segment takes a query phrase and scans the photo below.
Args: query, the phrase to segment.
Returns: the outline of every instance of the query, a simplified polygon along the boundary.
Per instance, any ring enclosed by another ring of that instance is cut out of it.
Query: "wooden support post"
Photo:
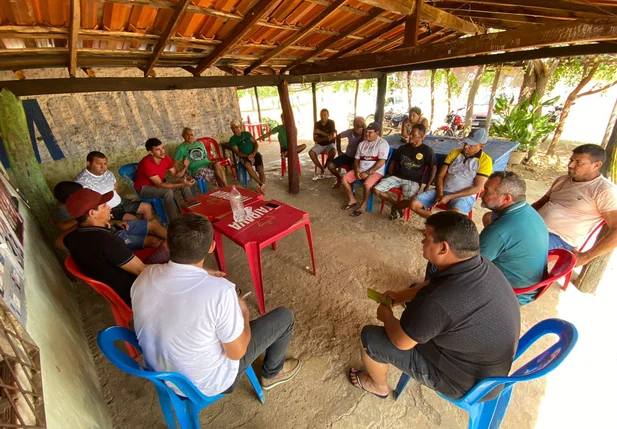
[[[288,160],[289,193],[296,194],[300,192],[299,183],[298,158],[297,147],[297,130],[289,94],[288,82],[283,81],[278,85],[278,89],[283,115],[283,124],[286,130],[287,136]]]
[[[405,27],[403,47],[417,46],[418,42],[418,37],[420,20],[420,16],[422,4],[422,0],[416,0],[414,11],[413,13],[407,16],[405,23]]]
[[[258,121],[261,122],[262,122],[262,118],[261,113],[260,104],[258,92],[258,88],[256,85],[254,88],[256,102],[258,115]]]
[[[311,86],[312,91],[313,109],[313,113],[314,123],[316,123],[318,119],[317,110],[317,102],[316,87],[316,83],[312,81]]]
[[[597,257],[583,267],[581,273],[578,277],[575,282],[576,287],[582,292],[594,294],[603,276],[610,261],[613,251],[612,251]],[[606,162],[602,168],[602,174],[614,183],[617,178],[617,117],[614,126],[606,148]],[[605,225],[598,236],[598,239],[608,232],[609,228]]]
[[[375,122],[381,125],[383,124],[385,106],[385,102],[387,89],[387,74],[377,80],[378,85],[377,88],[377,96],[375,116]]]
[[[49,210],[55,203],[54,197],[46,183],[33,149],[24,109],[21,100],[4,87],[0,92],[0,131],[10,165],[8,172],[14,186],[20,190],[27,200],[33,214],[35,215],[50,241],[54,240],[55,232],[49,222]]]
[[[78,36],[81,19],[80,11],[81,13],[81,2],[78,0],[71,0],[70,5],[71,17],[69,39],[69,75],[74,78],[76,76],[77,64],[77,48]]]

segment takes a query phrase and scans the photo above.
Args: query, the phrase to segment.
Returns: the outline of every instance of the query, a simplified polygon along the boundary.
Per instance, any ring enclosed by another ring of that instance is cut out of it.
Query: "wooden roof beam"
[[[484,6],[492,6],[517,8],[522,6],[532,8],[539,10],[545,10],[549,11],[558,10],[595,14],[599,13],[606,17],[606,12],[617,13],[617,4],[613,7],[601,6],[588,3],[566,0],[502,0],[431,0],[432,3],[438,6],[442,3],[480,4]]]
[[[265,54],[263,58],[250,65],[244,72],[245,76],[249,74],[258,67],[262,65],[275,56],[303,37],[320,24],[332,13],[344,4],[348,0],[336,0],[332,3],[308,23],[309,24],[300,31],[288,37],[275,49]]]
[[[549,18],[557,20],[595,19],[606,17],[606,14],[599,10],[595,13],[581,12],[577,12],[569,10],[559,9],[545,9],[514,5],[487,5],[483,3],[468,3],[464,4],[451,2],[439,3],[439,8],[454,14],[458,11],[494,13],[500,13],[512,15],[518,15],[541,18]]]
[[[404,39],[403,46],[407,47],[411,46],[415,46],[418,44],[418,40],[420,21],[420,15],[423,2],[422,0],[416,0],[415,7],[413,13],[407,16],[405,24],[405,35]]]
[[[230,34],[210,55],[202,60],[197,66],[193,72],[194,76],[198,76],[207,68],[215,64],[218,59],[228,50],[232,47],[247,33],[251,30],[253,26],[263,18],[275,6],[281,1],[279,0],[259,0],[257,4],[249,11],[243,21],[235,25]]]
[[[152,58],[149,60],[147,65],[144,69],[144,76],[147,77],[150,73],[161,56],[167,44],[167,43],[174,33],[176,28],[192,0],[179,0],[170,19],[169,20],[165,29],[154,48]]]
[[[77,51],[78,37],[81,19],[81,4],[80,0],[70,0],[70,11],[71,17],[69,35],[69,66],[68,68],[70,77],[74,78],[76,76],[77,64]]]
[[[374,16],[371,11],[364,11],[350,7],[346,6],[341,6],[338,10],[345,12],[356,14],[356,15],[368,17],[369,16],[373,16],[376,21],[379,21],[389,23],[393,22],[394,20],[387,18],[383,16]],[[328,6],[332,3],[327,0],[306,0],[315,4],[319,4],[323,6]],[[362,2],[365,3],[367,2]]]
[[[400,26],[404,24],[406,18],[404,17],[392,23],[387,27],[381,31],[374,34],[350,45],[349,47],[342,50],[338,53],[330,57],[329,60],[339,58],[357,49],[361,46],[368,43],[378,39],[385,34]]]
[[[104,0],[105,3],[112,3],[123,4],[133,6],[147,6],[162,9],[175,9],[179,3],[167,0]],[[243,19],[242,15],[222,11],[207,7],[193,5],[189,5],[186,11],[188,12],[237,21],[242,21]]]
[[[285,72],[301,64],[323,52],[327,52],[329,48],[340,40],[338,37],[332,37],[323,44],[312,52],[299,59],[282,71]],[[373,8],[369,14],[369,15],[359,21],[346,31],[339,37],[343,37],[350,35],[363,29],[375,20],[381,12],[381,9],[377,8]]]
[[[475,36],[439,44],[433,44],[400,49],[380,53],[376,55],[368,54],[317,62],[296,67],[291,73],[295,75],[349,71],[353,70],[376,69],[408,65],[446,59],[505,51],[547,46],[556,44],[579,43],[614,40],[617,33],[617,24],[600,20],[589,23],[563,23],[547,25],[532,32],[524,29]]]

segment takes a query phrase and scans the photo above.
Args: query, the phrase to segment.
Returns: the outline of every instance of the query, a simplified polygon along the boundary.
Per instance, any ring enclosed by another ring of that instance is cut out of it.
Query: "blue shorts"
[[[559,236],[553,233],[549,232],[549,247],[548,245],[549,250],[558,249],[564,249],[569,251],[572,252],[575,248],[566,242]]]
[[[125,222],[128,224],[128,229],[117,229],[116,233],[115,235],[121,238],[127,245],[129,249],[134,250],[143,249],[145,239],[148,234],[148,220],[137,220]]]
[[[456,198],[447,203],[447,209],[455,209],[459,210],[462,214],[467,214],[472,211],[476,201],[476,195],[467,196]],[[431,189],[416,196],[415,199],[419,201],[423,205],[426,210],[430,209],[434,205],[436,197],[436,189]],[[450,194],[449,192],[444,192],[444,196]]]

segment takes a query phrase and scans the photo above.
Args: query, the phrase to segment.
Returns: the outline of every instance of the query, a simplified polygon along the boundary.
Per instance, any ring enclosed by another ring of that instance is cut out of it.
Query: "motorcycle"
[[[390,111],[385,113],[384,122],[384,127],[383,134],[384,136],[388,135],[394,131],[400,131],[400,128],[403,121],[408,118],[408,113],[395,113],[394,111]]]
[[[445,121],[446,124],[441,126],[437,130],[433,131],[433,134],[439,136],[449,136],[460,137],[464,128],[464,122],[462,116],[458,113],[464,108],[459,108],[458,110],[452,111],[446,116]]]

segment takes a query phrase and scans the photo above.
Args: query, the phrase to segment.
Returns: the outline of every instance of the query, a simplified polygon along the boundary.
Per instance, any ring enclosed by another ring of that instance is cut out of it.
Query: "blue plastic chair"
[[[135,193],[138,199],[143,202],[147,202],[153,205],[154,210],[161,220],[161,223],[166,227],[168,223],[163,204],[163,200],[159,198],[142,198],[136,190],[134,186],[134,182],[136,174],[138,163],[132,163],[122,166],[119,170],[120,175]]]
[[[243,164],[239,161],[237,164],[238,179],[242,181],[244,187],[246,188],[248,185],[248,181],[250,178],[250,176],[247,171]]]
[[[203,194],[207,193],[208,191],[207,184],[206,180],[196,177],[194,177],[195,180],[199,187],[200,193]]]
[[[200,427],[199,420],[199,412],[207,406],[212,404],[222,398],[223,394],[210,397],[203,395],[188,378],[177,372],[154,372],[146,365],[142,365],[116,346],[115,341],[127,342],[134,346],[142,354],[135,333],[131,330],[123,327],[113,326],[98,333],[97,344],[108,360],[121,370],[131,375],[147,379],[153,383],[157,391],[162,411],[168,427],[172,429],[177,429],[174,414],[181,429],[196,429]],[[251,366],[249,366],[246,373],[260,401],[264,403],[265,397],[261,386]],[[177,395],[165,382],[172,382],[185,396]]]
[[[372,212],[374,192],[373,194],[372,191],[367,202],[367,206],[366,210],[369,212]],[[394,148],[390,148],[389,150],[389,154],[385,164],[385,170],[383,170],[387,173],[390,161],[394,152]],[[355,181],[351,184],[352,190],[352,194],[354,190],[354,186],[357,185],[361,186],[363,185],[363,181],[359,179]]]
[[[547,319],[533,326],[520,340],[514,360],[518,358],[533,344],[540,338],[549,334],[553,334],[559,337],[556,343],[508,377],[491,377],[480,382],[469,391],[466,395],[459,399],[453,399],[440,394],[441,397],[468,412],[470,416],[468,429],[498,429],[504,417],[508,407],[514,385],[519,382],[532,380],[546,375],[559,366],[571,351],[577,342],[578,334],[575,326],[568,322],[560,319]],[[397,385],[394,395],[396,400],[401,395],[410,379],[409,375],[403,373]],[[482,402],[483,398],[490,392],[498,386],[503,386],[499,396],[493,399]]]

